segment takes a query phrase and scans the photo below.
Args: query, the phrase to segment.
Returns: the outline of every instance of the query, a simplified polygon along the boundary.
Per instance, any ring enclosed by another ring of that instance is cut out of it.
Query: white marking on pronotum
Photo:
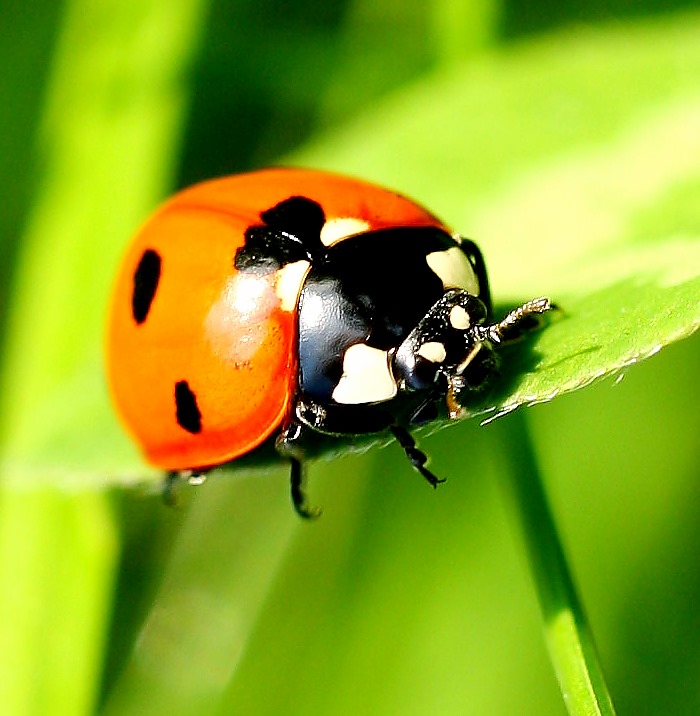
[[[350,346],[345,353],[343,363],[343,373],[339,382],[332,394],[332,398],[337,402],[343,404],[362,404],[388,400],[397,394],[397,386],[390,369],[388,352],[368,346],[362,343],[358,343]]]
[[[451,326],[457,330],[465,330],[469,328],[471,323],[468,312],[461,306],[456,305],[451,308],[449,319]]]
[[[426,260],[430,268],[441,280],[445,289],[454,288],[461,288],[473,295],[478,295],[479,291],[478,280],[468,259],[459,247],[454,246],[446,250],[433,252],[426,256]]]
[[[442,343],[435,341],[431,341],[422,344],[418,350],[417,354],[427,360],[434,363],[442,363],[446,357],[446,348]]]
[[[305,277],[311,265],[309,261],[304,260],[300,260],[293,263],[287,264],[277,271],[275,281],[275,292],[280,300],[282,309],[289,312],[293,311],[296,307]]]
[[[364,232],[369,229],[369,224],[364,220],[352,217],[340,217],[327,220],[321,230],[320,237],[323,244],[329,247],[342,240],[350,236]]]

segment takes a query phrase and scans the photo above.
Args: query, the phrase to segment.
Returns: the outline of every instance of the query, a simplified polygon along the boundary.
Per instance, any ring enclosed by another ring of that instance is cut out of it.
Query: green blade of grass
[[[99,475],[74,490],[53,484],[49,474],[28,485],[10,466],[33,456],[44,404],[63,385],[62,407],[53,422],[63,423],[77,394],[75,376],[81,374],[85,361],[99,361],[103,314],[113,261],[141,216],[164,191],[171,175],[172,149],[178,137],[184,105],[182,74],[193,50],[204,2],[196,0],[173,4],[160,0],[98,3],[74,0],[66,5],[60,40],[55,57],[41,137],[41,178],[19,257],[1,376],[0,432],[3,467],[0,491],[0,605],[6,620],[0,634],[0,701],[4,713],[66,716],[92,713],[99,687],[103,641],[110,608],[110,594],[118,548],[112,512]],[[90,389],[103,391],[98,377]]]
[[[116,2],[98,6],[85,0],[68,3],[51,79],[41,134],[41,173],[38,193],[23,241],[17,269],[3,365],[0,436],[6,458],[34,448],[37,416],[57,385],[69,384],[86,360],[100,359],[104,313],[114,265],[130,234],[169,185],[174,167],[172,146],[178,141],[185,98],[181,76],[196,36],[203,0],[188,0],[175,8],[163,0]]]
[[[0,702],[3,712],[15,716],[34,714],[62,716],[91,713],[100,679],[101,656],[106,617],[110,608],[110,594],[117,543],[109,507],[103,495],[89,491],[73,494],[48,488],[23,491],[3,489],[0,494],[0,606],[4,619],[0,635]]]
[[[433,0],[429,5],[432,25],[433,50],[439,65],[446,66],[476,55],[495,42],[502,8],[502,4],[496,0]]]
[[[543,618],[545,635],[552,663],[570,716],[614,716],[615,712],[605,681],[588,621],[574,582],[546,495],[523,413],[519,410],[495,433],[498,437],[498,453],[505,457],[508,466],[504,473],[507,477],[506,491],[512,504],[512,512],[521,529],[531,573],[535,586]]]
[[[292,513],[286,493],[278,481],[229,481],[212,479],[205,490],[198,491],[164,572],[152,606],[134,641],[133,650],[108,694],[101,712],[105,716],[153,715],[192,716],[216,712],[217,705],[244,653],[267,594],[300,522]],[[268,495],[268,503],[264,511],[249,510],[252,493]]]

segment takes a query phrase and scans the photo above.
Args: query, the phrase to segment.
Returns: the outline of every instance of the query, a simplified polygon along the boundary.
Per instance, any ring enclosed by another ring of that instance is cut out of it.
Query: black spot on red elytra
[[[132,310],[132,315],[137,324],[143,324],[147,317],[158,286],[161,272],[161,259],[159,254],[152,249],[146,249],[143,254],[133,275]]]
[[[321,205],[311,199],[301,196],[293,196],[260,213],[262,224],[251,225],[245,232],[245,245],[237,250],[234,262],[235,267],[240,271],[272,272],[287,264],[302,260],[308,260],[312,262],[326,252],[320,238],[321,230],[325,222],[325,216]]]
[[[188,382],[183,380],[176,383],[175,388],[176,418],[179,425],[185,430],[193,434],[199,433],[202,429],[201,414],[197,404],[196,396],[190,388]]]
[[[260,214],[262,220],[268,227],[288,233],[298,237],[303,241],[307,239],[320,239],[320,233],[325,221],[325,214],[320,204],[308,198],[300,196],[292,196]]]

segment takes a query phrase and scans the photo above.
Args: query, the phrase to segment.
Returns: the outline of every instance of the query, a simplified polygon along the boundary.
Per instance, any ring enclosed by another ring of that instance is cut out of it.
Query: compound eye
[[[487,319],[487,310],[486,306],[482,300],[474,296],[469,295],[464,306],[456,306],[453,308],[461,308],[468,316],[471,326],[482,324]],[[452,322],[453,316],[451,315],[450,319]]]
[[[398,350],[393,359],[393,373],[408,390],[424,390],[430,388],[435,383],[441,363],[431,359],[437,357],[435,348],[429,343],[425,343],[416,350],[412,342],[406,341]],[[442,354],[444,360],[444,346],[442,346]],[[424,346],[429,346],[425,350]]]

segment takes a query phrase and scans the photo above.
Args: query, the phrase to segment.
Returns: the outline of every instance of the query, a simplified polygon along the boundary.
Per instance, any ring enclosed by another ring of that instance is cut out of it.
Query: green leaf
[[[378,105],[375,109],[288,159],[289,163],[326,167],[372,178],[421,199],[461,232],[477,238],[485,254],[497,305],[509,304],[546,294],[561,306],[564,318],[506,355],[503,381],[490,406],[493,415],[545,400],[621,370],[696,330],[698,321],[698,260],[700,228],[696,178],[700,169],[700,49],[693,30],[696,14],[675,21],[550,37],[435,75]],[[101,376],[99,341],[101,311],[117,253],[112,247],[98,259],[82,258],[96,266],[100,311],[89,311],[86,349],[71,349],[82,367],[71,373],[61,372],[64,354],[36,390],[22,377],[29,368],[18,360],[12,367],[12,388],[31,409],[31,423],[17,417],[12,424],[14,449],[6,457],[26,481],[50,474],[52,479],[93,482],[97,468],[102,482],[132,483],[150,475],[114,419]],[[84,327],[60,325],[54,311],[45,323],[53,332],[45,339],[59,347]],[[21,316],[38,311],[41,294],[32,297],[17,312],[17,325],[24,325]],[[121,213],[111,235],[124,235],[126,223],[137,224],[138,208],[128,220]],[[46,257],[36,256],[35,270],[46,273]],[[15,357],[32,351],[18,340]]]
[[[438,76],[384,104],[363,119],[292,157],[295,163],[332,168],[370,177],[416,196],[443,215],[459,232],[476,238],[484,250],[496,302],[506,305],[546,294],[561,307],[563,317],[519,349],[507,351],[503,382],[488,411],[500,416],[521,405],[542,402],[620,371],[696,331],[700,322],[700,207],[700,51],[695,32],[697,15],[651,30],[646,26],[571,35],[563,56],[559,36]]]
[[[562,310],[561,320],[546,328],[537,339],[533,356],[524,351],[509,355],[508,371],[511,378],[507,393],[503,389],[493,408],[495,414],[489,420],[509,412],[519,406],[544,402],[610,375],[623,378],[625,369],[655,354],[665,346],[692,334],[700,324],[700,235],[693,238],[662,238],[648,245],[627,244],[616,250],[595,250],[591,256],[582,256],[577,263],[570,286],[552,294]]]

